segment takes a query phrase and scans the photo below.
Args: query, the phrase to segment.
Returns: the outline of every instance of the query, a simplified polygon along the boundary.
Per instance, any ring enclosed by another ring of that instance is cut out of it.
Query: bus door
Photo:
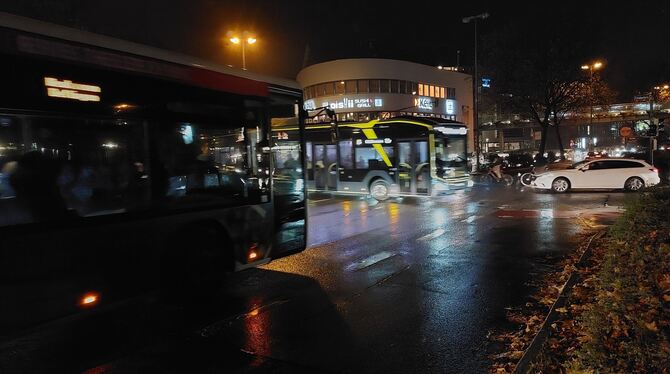
[[[430,170],[427,141],[421,140],[398,141],[398,164],[397,181],[401,193],[425,195],[429,193],[430,179]]]
[[[335,144],[314,144],[314,150],[313,171],[315,186],[316,190],[336,190],[337,188],[338,171],[337,162],[337,149]]]

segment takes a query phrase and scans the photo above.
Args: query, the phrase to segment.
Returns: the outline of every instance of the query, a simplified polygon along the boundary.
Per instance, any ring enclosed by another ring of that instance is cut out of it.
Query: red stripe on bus
[[[259,96],[268,96],[268,86],[266,83],[240,77],[229,75],[222,73],[201,69],[191,69],[189,76],[190,83],[203,87],[211,89],[244,95]]]

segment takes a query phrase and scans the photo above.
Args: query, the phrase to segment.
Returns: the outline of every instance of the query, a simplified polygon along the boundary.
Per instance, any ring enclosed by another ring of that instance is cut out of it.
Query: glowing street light
[[[585,64],[581,66],[581,70],[588,70],[589,72],[590,109],[590,119],[589,124],[587,127],[587,134],[590,139],[591,135],[591,130],[593,123],[593,75],[594,71],[599,69],[603,67],[603,63],[599,61],[595,61],[594,63],[590,64]],[[589,141],[589,151],[591,148],[593,142]]]
[[[229,41],[234,44],[241,44],[242,48],[242,69],[246,71],[246,45],[251,45],[256,43],[258,40],[247,31],[244,31],[241,37],[235,33],[230,30],[227,34]]]

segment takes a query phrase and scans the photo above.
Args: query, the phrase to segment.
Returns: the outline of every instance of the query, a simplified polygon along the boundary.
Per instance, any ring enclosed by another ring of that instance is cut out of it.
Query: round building
[[[399,116],[419,116],[446,119],[464,123],[468,126],[470,138],[473,134],[472,91],[472,76],[451,68],[442,68],[404,61],[384,59],[369,59],[345,59],[330,61],[309,66],[299,72],[297,79],[303,89],[305,109],[311,110],[326,107],[334,109],[339,121],[368,121],[374,119],[386,119]],[[310,121],[320,122],[328,119],[322,114],[323,118],[311,118]]]

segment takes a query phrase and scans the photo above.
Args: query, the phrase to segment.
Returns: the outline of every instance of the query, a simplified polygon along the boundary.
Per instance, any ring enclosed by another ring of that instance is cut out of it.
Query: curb
[[[527,373],[530,365],[536,357],[549,336],[550,331],[548,327],[556,320],[559,314],[556,309],[561,308],[565,305],[573,287],[576,284],[580,277],[577,271],[573,271],[568,279],[564,284],[560,293],[547,315],[540,328],[521,358],[518,362],[513,372],[515,374],[523,374]],[[575,264],[575,268],[580,268],[592,252],[591,243],[597,237],[602,237],[605,231],[601,230],[591,236],[583,253]]]

